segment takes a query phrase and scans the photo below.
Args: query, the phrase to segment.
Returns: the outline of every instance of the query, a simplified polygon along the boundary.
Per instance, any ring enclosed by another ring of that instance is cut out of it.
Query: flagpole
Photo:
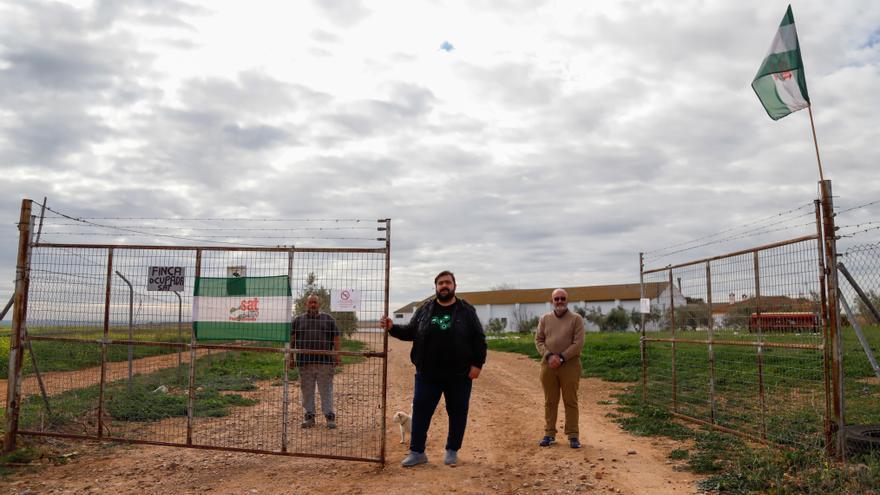
[[[820,176],[820,181],[824,181],[824,176],[820,157],[818,147],[815,128],[810,104],[807,107],[809,114],[812,133],[817,160]]]

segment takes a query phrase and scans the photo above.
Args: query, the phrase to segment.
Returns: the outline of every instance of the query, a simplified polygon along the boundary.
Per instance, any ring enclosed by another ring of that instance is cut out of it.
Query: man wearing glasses
[[[545,399],[545,434],[539,445],[546,448],[555,442],[557,417],[560,394],[563,401],[565,413],[564,431],[571,448],[580,448],[578,422],[579,415],[577,394],[582,367],[580,357],[584,342],[584,322],[581,316],[567,309],[567,292],[562,288],[552,291],[551,302],[554,309],[540,318],[535,338],[535,343],[538,351],[542,357],[540,377]]]

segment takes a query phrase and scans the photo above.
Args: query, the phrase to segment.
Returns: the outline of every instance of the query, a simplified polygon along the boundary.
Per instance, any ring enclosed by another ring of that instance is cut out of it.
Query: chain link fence
[[[844,276],[840,277],[841,298],[849,308],[849,312],[841,311],[843,352],[845,418],[850,442],[880,450],[880,371],[877,367],[876,361],[880,348],[880,324],[868,303],[876,310],[880,309],[880,243],[866,243],[849,246],[839,257],[839,261],[852,278],[852,283]],[[865,297],[858,295],[859,288]]]

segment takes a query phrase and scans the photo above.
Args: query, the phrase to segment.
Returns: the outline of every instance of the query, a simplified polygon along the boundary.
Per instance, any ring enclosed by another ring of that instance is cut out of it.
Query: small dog
[[[410,415],[402,411],[398,411],[393,415],[392,420],[393,423],[397,423],[399,427],[401,438],[400,443],[403,444],[405,443],[406,434],[409,433],[411,434],[412,428],[412,419]]]

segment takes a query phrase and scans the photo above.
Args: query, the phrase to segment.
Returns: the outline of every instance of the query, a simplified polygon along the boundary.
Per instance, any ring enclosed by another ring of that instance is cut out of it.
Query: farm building
[[[459,292],[457,296],[474,305],[481,321],[484,325],[492,319],[500,320],[505,331],[514,331],[519,321],[526,320],[543,314],[552,310],[550,299],[553,288],[495,290],[489,291]],[[639,309],[640,288],[637,284],[626,284],[568,287],[562,287],[568,292],[570,310],[577,307],[596,308],[607,314],[611,310],[619,306],[628,312]],[[646,297],[651,299],[651,305],[662,310],[670,305],[670,297],[674,297],[676,305],[684,304],[685,300],[678,288],[673,286],[673,294],[670,296],[668,283],[650,283],[645,285]],[[393,312],[393,321],[397,324],[407,324],[419,306],[430,299],[433,295],[422,300],[412,302]],[[597,327],[589,322],[585,322],[587,331],[599,331]]]

